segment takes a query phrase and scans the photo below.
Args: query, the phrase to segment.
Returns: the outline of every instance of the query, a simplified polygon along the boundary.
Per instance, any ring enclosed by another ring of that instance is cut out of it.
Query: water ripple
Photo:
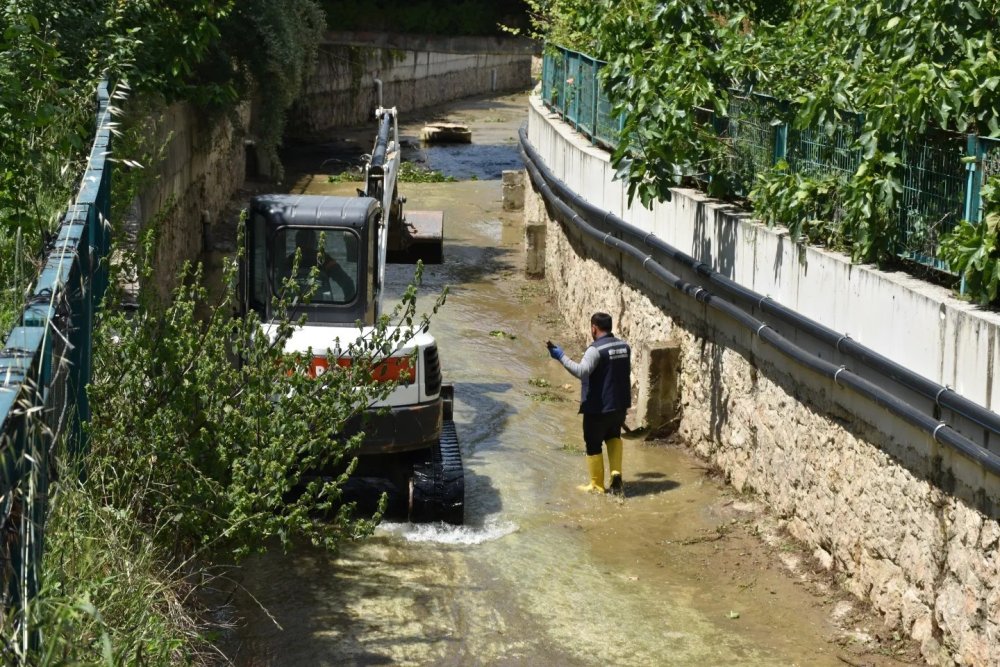
[[[417,542],[467,546],[480,544],[500,539],[517,531],[519,527],[512,522],[501,520],[497,517],[488,517],[482,527],[462,526],[455,526],[443,523],[421,524],[383,522],[379,527],[376,533],[400,536],[408,542]]]

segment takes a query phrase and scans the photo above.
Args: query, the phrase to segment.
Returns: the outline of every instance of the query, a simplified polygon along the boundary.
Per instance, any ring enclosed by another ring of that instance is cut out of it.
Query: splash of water
[[[443,523],[420,524],[384,522],[379,527],[377,533],[385,535],[396,535],[409,542],[427,542],[454,545],[476,545],[499,539],[516,531],[517,525],[509,521],[502,521],[495,517],[489,517],[481,527],[464,526],[455,526]]]

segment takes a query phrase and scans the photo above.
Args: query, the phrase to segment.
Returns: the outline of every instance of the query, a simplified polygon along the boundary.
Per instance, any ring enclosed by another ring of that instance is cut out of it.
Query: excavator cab
[[[380,272],[376,270],[377,240],[381,211],[378,201],[370,197],[353,197],[278,195],[262,195],[251,199],[246,232],[246,258],[240,272],[241,302],[246,308],[256,311],[264,322],[272,320],[272,298],[284,294],[291,278],[301,294],[310,294],[308,301],[296,305],[298,312],[304,313],[311,324],[372,324],[377,316]]]

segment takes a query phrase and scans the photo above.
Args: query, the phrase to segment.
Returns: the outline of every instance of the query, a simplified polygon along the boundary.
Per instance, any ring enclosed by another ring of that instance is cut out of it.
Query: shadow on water
[[[475,455],[479,449],[490,450],[500,441],[498,436],[506,425],[509,416],[515,409],[507,402],[492,397],[497,394],[505,394],[514,387],[510,382],[464,382],[460,381],[455,383],[456,397],[460,405],[456,406],[459,427],[464,434],[463,443],[463,452],[467,455]],[[466,406],[473,408],[472,414],[467,414]]]
[[[365,162],[365,154],[371,150],[370,141],[363,141],[359,138],[335,138],[321,143],[309,144],[300,144],[290,143],[280,153],[282,162],[288,175],[307,174],[336,174],[348,170],[362,168]],[[373,125],[372,132],[376,130]]]
[[[506,248],[489,246],[452,245],[445,249],[445,265],[428,265],[424,267],[421,290],[426,294],[435,294],[447,285],[450,298],[468,292],[475,294],[477,289],[476,283],[491,280],[500,280],[512,275],[516,268],[512,251]],[[415,268],[411,265],[394,264],[387,266],[386,298],[392,300],[399,299],[412,279]]]
[[[269,607],[266,613],[258,608],[250,622],[255,632],[231,653],[235,665],[288,665],[331,664],[329,658],[335,655],[348,657],[347,661],[337,660],[339,664],[366,665],[397,664],[392,652],[425,652],[460,641],[443,627],[438,633],[428,626],[421,635],[379,634],[380,626],[394,624],[398,619],[373,619],[364,613],[369,605],[426,614],[435,603],[435,597],[445,593],[449,598],[463,594],[461,589],[443,581],[416,581],[410,586],[400,587],[399,572],[424,570],[427,564],[419,558],[409,558],[400,549],[368,550],[362,558],[341,556],[302,545],[302,556],[290,562],[291,567],[272,574],[263,602]],[[280,634],[282,649],[278,655],[269,649]],[[323,581],[323,586],[302,586],[300,581]]]
[[[445,276],[451,284],[450,289],[462,289],[464,283],[480,281],[491,277],[506,275],[515,270],[511,250],[499,247],[459,246],[448,249],[448,259],[451,263],[445,272]]]
[[[466,496],[465,519],[465,525],[473,529],[481,529],[486,527],[488,517],[499,514],[503,508],[501,497],[498,489],[494,486],[490,477],[477,474],[473,470],[466,468],[465,473]]]
[[[469,463],[475,461],[478,452],[488,453],[500,448],[499,435],[503,433],[509,417],[515,409],[508,403],[494,397],[499,394],[505,394],[513,388],[510,383],[457,382],[455,387],[456,395],[459,405],[455,408],[459,419],[458,428],[465,466],[466,497],[467,501],[465,515],[466,524],[473,527],[482,527],[489,516],[497,514],[504,508],[499,491],[493,484],[490,477],[476,474]],[[473,409],[470,415],[466,406]]]
[[[625,493],[626,497],[637,497],[660,494],[680,487],[680,482],[668,479],[663,473],[655,472],[639,472],[631,476],[631,478],[626,480],[625,487]]]

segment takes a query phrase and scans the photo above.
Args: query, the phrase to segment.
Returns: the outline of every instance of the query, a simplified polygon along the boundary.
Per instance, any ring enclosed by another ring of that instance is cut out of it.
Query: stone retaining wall
[[[588,320],[591,313],[602,309],[613,314],[616,330],[637,349],[649,344],[667,343],[680,346],[679,433],[696,453],[718,465],[737,489],[757,492],[784,521],[790,533],[814,550],[818,561],[842,574],[845,587],[884,614],[887,627],[909,634],[920,642],[925,657],[934,664],[999,665],[1000,655],[1000,525],[901,463],[899,458],[915,459],[915,450],[935,450],[933,439],[898,424],[892,428],[902,435],[889,443],[885,434],[841,408],[830,396],[843,390],[825,379],[794,367],[768,349],[755,349],[735,327],[682,295],[652,283],[632,261],[567,231],[547,216],[537,191],[527,188],[526,222],[545,222],[545,278],[557,305],[571,326]]]
[[[288,123],[288,136],[303,138],[321,136],[333,128],[361,124],[372,119],[377,103],[375,79],[382,80],[383,106],[396,107],[401,113],[472,95],[509,90],[524,90],[530,86],[531,55],[521,49],[511,53],[496,52],[495,48],[469,53],[457,53],[452,50],[456,45],[446,38],[426,38],[418,44],[403,43],[407,48],[369,46],[356,43],[322,45],[316,70],[309,79]]]
[[[225,116],[209,120],[187,104],[178,103],[150,116],[146,122],[154,139],[152,145],[163,149],[150,168],[151,181],[135,199],[132,213],[138,228],[144,229],[151,224],[156,224],[158,237],[155,264],[157,268],[156,287],[161,298],[167,298],[176,284],[177,272],[184,261],[196,259],[203,248],[206,228],[217,220],[231,197],[243,183],[245,174],[245,158],[244,133]],[[247,121],[249,111],[247,104],[239,113],[243,126]]]
[[[797,366],[713,310],[652,280],[637,263],[553,220],[535,189],[528,187],[524,214],[530,250],[544,249],[544,276],[557,306],[572,327],[588,320],[591,313],[603,309],[615,318],[616,330],[638,350],[666,345],[680,348],[680,375],[678,385],[679,433],[695,452],[718,466],[737,489],[757,492],[795,537],[813,549],[818,561],[842,575],[843,586],[883,613],[887,627],[918,639],[925,657],[933,664],[1000,665],[1000,524],[975,507],[997,507],[996,480],[986,480],[974,465],[882,409],[861,400],[829,380]],[[561,150],[561,161],[579,159]]]

